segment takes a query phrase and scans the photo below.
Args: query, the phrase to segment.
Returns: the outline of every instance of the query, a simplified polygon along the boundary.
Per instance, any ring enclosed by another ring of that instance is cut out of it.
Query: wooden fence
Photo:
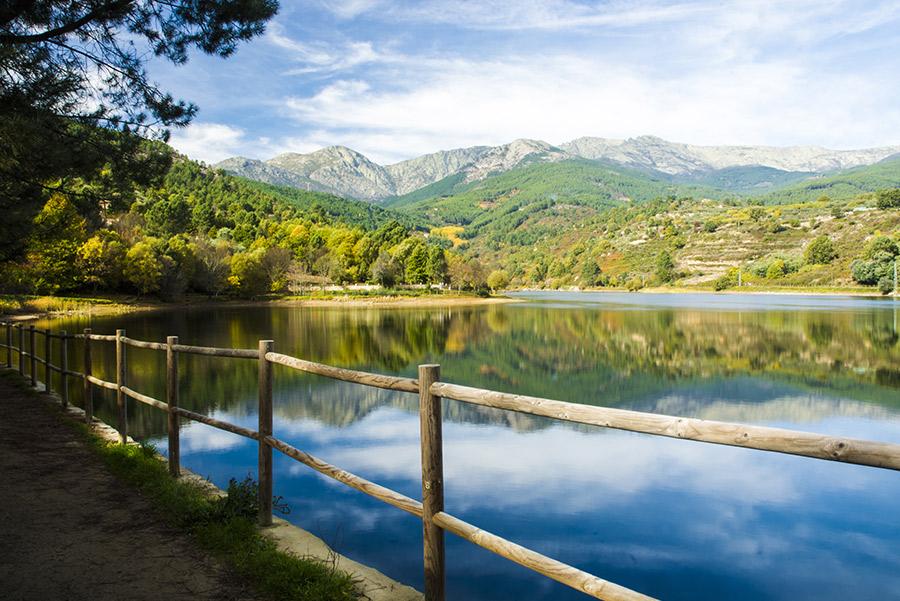
[[[52,371],[62,374],[60,395],[64,406],[68,403],[68,377],[83,380],[85,418],[89,423],[93,418],[92,387],[96,386],[116,391],[117,427],[122,444],[127,440],[127,397],[168,413],[168,465],[172,476],[180,476],[179,416],[258,441],[259,525],[271,526],[273,490],[272,455],[273,449],[323,474],[423,520],[423,555],[426,601],[444,601],[444,535],[445,530],[501,556],[598,599],[610,601],[652,599],[647,596],[585,572],[480,529],[446,512],[443,499],[442,398],[478,405],[602,427],[890,469],[900,471],[900,444],[844,438],[783,429],[695,419],[579,404],[472,388],[440,381],[439,365],[419,365],[417,379],[369,373],[321,364],[277,353],[271,340],[260,340],[257,349],[214,348],[180,344],[177,336],[168,336],[165,343],[140,341],[126,337],[126,330],[117,330],[115,335],[99,335],[86,328],[82,334],[55,333],[6,322],[6,368],[13,368],[13,353],[18,354],[18,372],[30,375],[32,386],[37,386],[37,362],[45,366],[45,387],[49,391]],[[273,436],[273,368],[275,364],[317,375],[358,384],[419,395],[422,472],[422,502],[338,468]],[[255,431],[178,407],[178,355],[182,353],[254,360],[258,362],[258,427]],[[167,353],[166,398],[163,402],[127,387],[126,362],[128,345]],[[116,382],[104,381],[92,375],[91,348],[94,341],[116,343]],[[67,348],[73,339],[83,341],[83,372],[69,370]],[[59,340],[60,366],[51,364],[52,340]],[[43,358],[37,356],[36,335],[44,336]],[[18,331],[18,345],[13,345],[13,331]],[[25,368],[26,357],[30,363],[30,371]],[[25,332],[30,340],[26,351]]]

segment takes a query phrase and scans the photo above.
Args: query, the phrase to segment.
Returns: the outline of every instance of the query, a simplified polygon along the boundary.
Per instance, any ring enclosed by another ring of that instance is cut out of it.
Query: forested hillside
[[[393,198],[381,205],[242,179],[177,156],[161,143],[146,143],[170,162],[157,177],[109,186],[118,176],[112,166],[89,180],[68,182],[65,192],[48,187],[43,208],[28,229],[23,227],[20,254],[2,265],[2,290],[23,293],[121,292],[175,299],[187,293],[247,297],[302,290],[325,284],[374,283],[389,287],[399,284],[448,284],[456,288],[480,290],[510,286],[545,287],[641,287],[667,285],[729,288],[739,284],[760,287],[829,287],[872,286],[888,292],[893,286],[893,263],[900,254],[900,159],[788,186],[783,192],[747,197],[720,188],[681,183],[615,165],[582,159],[530,164],[470,183],[455,175],[404,197]],[[729,177],[748,185],[777,173],[735,170]]]
[[[79,194],[49,190],[43,207],[26,236],[21,256],[2,264],[2,290],[35,294],[95,291],[135,293],[171,299],[190,291],[212,295],[228,294],[246,297],[328,283],[376,282],[384,285],[442,283],[448,279],[448,261],[462,261],[444,250],[450,243],[437,238],[427,239],[420,220],[365,203],[324,194],[248,182],[175,155],[165,175],[148,186],[135,182],[131,193],[114,197],[105,196],[101,181],[85,181],[69,189],[92,190],[97,202],[79,202]]]

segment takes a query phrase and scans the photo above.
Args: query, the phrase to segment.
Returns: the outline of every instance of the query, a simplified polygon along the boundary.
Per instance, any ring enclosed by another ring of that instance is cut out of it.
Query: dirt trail
[[[167,526],[144,498],[127,486],[119,483],[81,442],[76,432],[61,422],[56,409],[41,399],[31,398],[0,377],[0,598],[9,601],[119,601],[254,600],[255,596],[226,569],[200,551],[184,533]]]

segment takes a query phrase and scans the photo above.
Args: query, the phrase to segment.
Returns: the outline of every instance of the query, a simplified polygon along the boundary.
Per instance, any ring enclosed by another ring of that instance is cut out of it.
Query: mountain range
[[[569,161],[590,161],[604,166],[624,168],[630,174],[641,174],[654,181],[701,186],[738,193],[765,193],[810,179],[815,179],[844,170],[873,165],[900,153],[900,145],[856,150],[834,150],[812,146],[773,147],[769,146],[702,146],[670,142],[654,136],[641,136],[622,140],[586,136],[556,146],[540,140],[521,139],[498,146],[478,146],[437,152],[389,165],[380,165],[358,152],[342,146],[331,146],[309,153],[284,153],[265,161],[241,157],[228,158],[215,166],[235,175],[266,183],[324,192],[367,201],[384,201],[400,197],[423,198],[440,195],[515,169],[538,163],[554,164]]]

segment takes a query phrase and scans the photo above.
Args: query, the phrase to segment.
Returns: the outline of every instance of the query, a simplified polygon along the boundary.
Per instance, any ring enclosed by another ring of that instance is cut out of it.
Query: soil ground
[[[127,599],[131,601],[184,600],[255,601],[255,595],[224,567],[198,549],[185,533],[168,526],[147,500],[109,473],[99,458],[87,448],[75,430],[63,423],[57,408],[14,387],[6,378],[0,378],[0,598],[9,601],[98,601]]]

